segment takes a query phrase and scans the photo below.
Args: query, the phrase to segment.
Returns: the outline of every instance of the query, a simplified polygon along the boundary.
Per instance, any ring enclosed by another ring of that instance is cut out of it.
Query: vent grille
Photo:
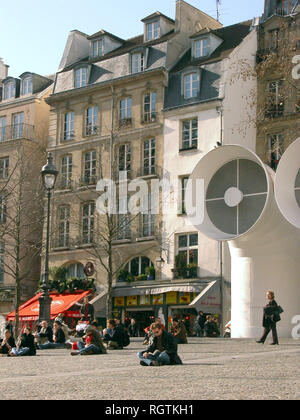
[[[208,216],[213,224],[224,233],[237,236],[246,232],[256,223],[263,211],[267,198],[268,185],[264,169],[258,164],[251,160],[243,159],[236,159],[222,166],[212,178],[208,186],[206,196],[206,204]],[[229,206],[226,194],[231,190],[237,192],[237,197],[240,197],[234,205],[235,196]]]

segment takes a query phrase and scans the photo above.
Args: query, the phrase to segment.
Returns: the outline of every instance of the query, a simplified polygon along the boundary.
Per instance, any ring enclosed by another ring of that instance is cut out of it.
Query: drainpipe
[[[223,289],[224,291],[223,270],[223,242],[219,240],[218,244],[219,252],[219,267],[220,289],[220,304],[221,308],[220,309],[221,313],[220,332],[223,336],[224,322],[224,296]],[[221,106],[216,108],[220,116],[220,137],[219,141],[222,147],[224,144],[223,133],[224,135],[223,124],[223,104],[221,104]]]

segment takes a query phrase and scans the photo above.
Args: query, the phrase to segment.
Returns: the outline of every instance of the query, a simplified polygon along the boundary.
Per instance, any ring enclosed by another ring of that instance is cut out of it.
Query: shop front
[[[141,285],[137,286],[133,285],[128,287],[116,287],[113,291],[113,306],[114,316],[122,320],[122,322],[129,323],[131,318],[135,319],[138,325],[140,336],[143,336],[143,330],[153,322],[155,318],[160,317],[167,328],[169,329],[172,316],[176,316],[183,320],[188,328],[189,335],[193,334],[193,324],[199,310],[204,310],[205,313],[221,314],[219,282],[215,279],[210,279],[207,281],[201,281],[188,283],[169,285],[163,284],[152,286],[147,286]],[[197,304],[192,303],[197,301]],[[196,299],[200,296],[199,300]]]

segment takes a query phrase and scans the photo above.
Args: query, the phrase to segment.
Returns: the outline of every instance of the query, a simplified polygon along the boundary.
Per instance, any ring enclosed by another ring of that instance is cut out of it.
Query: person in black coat
[[[107,349],[114,350],[123,348],[124,340],[124,332],[121,327],[117,325],[115,319],[109,319],[107,322],[107,327],[108,328],[103,331],[103,340],[107,345]]]
[[[35,335],[36,342],[39,346],[39,344],[44,344],[47,342],[53,342],[53,331],[51,326],[49,326],[47,321],[43,320],[37,328],[37,332]]]
[[[5,330],[4,337],[0,345],[0,355],[7,355],[12,349],[12,348],[16,346],[15,343],[15,341],[9,330]]]
[[[11,352],[7,355],[11,357],[22,356],[32,356],[36,355],[36,349],[34,340],[34,336],[31,333],[31,332],[30,328],[26,327],[24,330],[24,332],[21,336],[19,340],[18,339],[17,347],[12,348]]]
[[[171,334],[162,329],[162,325],[159,323],[153,323],[150,328],[152,332],[154,337],[152,342],[145,351],[138,352],[138,357],[142,366],[157,366],[175,364],[183,364],[177,352],[178,347],[176,342]]]
[[[138,337],[138,329],[135,319],[132,318],[131,321],[130,325],[128,327],[128,332],[131,338],[132,337]]]
[[[276,324],[281,319],[279,313],[278,306],[275,300],[274,292],[269,290],[267,293],[268,304],[264,307],[263,322],[264,332],[260,340],[256,343],[264,343],[270,331],[272,330],[272,335],[273,341],[271,345],[279,345]]]
[[[65,342],[66,340],[65,335],[60,322],[59,321],[55,321],[53,327],[54,325],[53,332],[53,342],[49,342],[44,344],[38,345],[38,349],[42,350],[47,349],[65,348]]]
[[[94,320],[94,309],[93,305],[89,303],[88,297],[85,297],[84,300],[83,304],[80,311],[84,320],[91,322]]]

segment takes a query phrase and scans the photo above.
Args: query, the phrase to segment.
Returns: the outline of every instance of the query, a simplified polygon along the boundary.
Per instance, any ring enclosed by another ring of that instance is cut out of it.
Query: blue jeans
[[[94,355],[95,354],[100,354],[102,353],[100,348],[94,344],[91,344],[87,347],[85,347],[85,343],[81,342],[83,341],[78,341],[77,344],[77,348],[78,346],[79,353],[84,355],[87,354],[92,351]]]
[[[55,349],[60,348],[58,349],[65,348],[65,344],[63,343],[57,343],[53,342],[53,343],[48,342],[48,343],[38,345],[38,347],[40,350],[47,349]]]
[[[23,347],[18,350],[17,349],[15,346],[14,348],[12,348],[11,352],[17,356],[23,356],[27,354],[31,350],[27,347]]]
[[[148,358],[144,358],[143,355],[145,352],[146,351],[142,351],[138,353],[138,358],[145,363],[150,366],[150,365],[152,361],[156,361],[162,364],[163,365],[170,365],[170,358],[168,354],[164,351],[159,354],[158,356],[154,356],[150,353],[149,352]]]

